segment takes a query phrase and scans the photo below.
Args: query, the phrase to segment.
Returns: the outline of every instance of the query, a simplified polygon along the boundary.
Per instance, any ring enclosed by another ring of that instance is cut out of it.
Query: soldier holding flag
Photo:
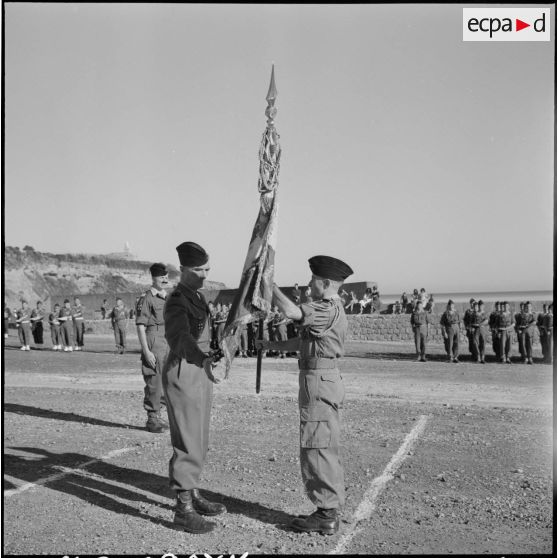
[[[344,346],[348,323],[338,291],[346,278],[354,272],[344,261],[332,257],[320,255],[309,259],[312,276],[309,286],[311,290],[312,302],[297,306],[274,285],[273,290],[274,301],[284,315],[296,322],[300,329],[300,337],[281,342],[256,341],[258,348],[289,351],[300,350],[299,367],[300,452],[301,473],[306,492],[311,501],[318,507],[310,516],[294,518],[290,526],[297,531],[333,534],[339,530],[339,510],[343,507],[345,498],[343,468],[340,458],[340,422],[339,411],[344,399],[345,391],[338,367],[339,359],[344,355]]]

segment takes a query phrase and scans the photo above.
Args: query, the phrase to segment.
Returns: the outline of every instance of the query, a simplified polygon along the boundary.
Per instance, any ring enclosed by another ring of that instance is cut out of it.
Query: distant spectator
[[[435,303],[433,295],[430,295],[428,300],[425,306],[425,311],[429,313],[433,313],[434,311],[434,307]]]
[[[21,308],[17,310],[16,317],[16,324],[18,328],[18,332],[21,345],[21,350],[30,351],[31,328],[30,323],[31,310],[29,309],[28,304],[26,300],[21,300]]]
[[[62,350],[62,340],[60,328],[61,324],[58,318],[60,309],[60,305],[56,303],[53,308],[53,311],[48,316],[51,334],[51,338],[53,346],[53,351]]]
[[[109,309],[108,303],[107,299],[104,299],[100,309],[101,311],[101,317],[102,319],[106,319],[108,317]]]
[[[428,294],[427,294],[425,289],[423,288],[420,289],[420,293],[419,295],[424,309],[425,308],[428,301]]]
[[[43,343],[43,321],[45,317],[45,312],[42,301],[38,301],[36,304],[36,308],[32,310],[30,318],[32,335],[34,340],[35,344],[42,345]]]
[[[398,300],[396,300],[393,305],[393,313],[396,314],[401,314],[402,312],[402,306],[400,301]]]
[[[413,312],[416,307],[417,301],[420,300],[420,296],[418,290],[419,289],[414,289],[411,301],[412,306],[412,310]]]
[[[215,316],[214,323],[216,327],[216,331],[217,341],[220,342],[222,338],[225,325],[227,318],[228,313],[227,309],[226,304],[217,303],[216,308],[216,312]]]
[[[305,303],[309,303],[313,301],[313,299],[311,295],[311,289],[312,288],[308,287],[307,288],[305,291]]]
[[[372,289],[369,287],[367,287],[362,299],[359,301],[360,307],[361,305],[360,314],[362,314],[367,307],[371,307],[372,305]]]
[[[349,313],[353,313],[353,308],[359,304],[359,301],[354,291],[350,291],[350,298],[349,302],[345,305],[345,309],[349,311]]]
[[[339,296],[342,302],[344,307],[345,307],[348,302],[349,298],[349,294],[346,290],[342,289],[339,293]]]
[[[371,310],[372,312],[376,312],[380,310],[380,294],[378,290],[376,285],[374,285],[371,292],[372,296]]]
[[[111,320],[111,325],[114,331],[114,334],[116,349],[117,354],[124,354],[126,349],[126,341],[127,325],[129,313],[126,309],[121,298],[116,298],[116,304],[113,308],[109,316]]]
[[[406,313],[408,312],[409,300],[407,295],[406,292],[403,292],[400,298],[400,303],[402,308],[402,312]]]

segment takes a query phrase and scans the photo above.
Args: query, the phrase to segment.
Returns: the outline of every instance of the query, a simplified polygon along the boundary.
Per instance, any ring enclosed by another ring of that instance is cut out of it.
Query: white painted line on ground
[[[15,489],[12,489],[4,492],[4,497],[8,498],[21,493],[35,487],[43,485],[50,482],[56,481],[74,472],[74,469],[69,469],[59,473],[57,473],[36,481],[27,483]],[[138,448],[139,446],[130,447],[114,450],[101,457],[90,460],[80,465],[76,470],[82,469],[94,463],[106,460],[108,460]]]
[[[355,511],[349,530],[340,539],[335,549],[329,552],[329,554],[344,554],[347,547],[356,534],[363,530],[357,527],[359,522],[369,517],[375,508],[376,500],[388,482],[393,478],[394,474],[406,458],[411,448],[425,428],[428,417],[424,415],[421,415],[416,425],[407,436],[398,451],[394,455],[380,476],[376,477],[372,482],[364,494],[363,499]]]

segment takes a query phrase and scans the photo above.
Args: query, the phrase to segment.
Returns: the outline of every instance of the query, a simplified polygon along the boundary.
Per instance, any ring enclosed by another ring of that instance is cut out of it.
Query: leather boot
[[[329,535],[336,533],[339,529],[339,519],[337,509],[326,509],[318,508],[315,512],[308,516],[294,518],[290,525],[295,531],[309,532],[317,532]]]
[[[226,508],[223,504],[211,502],[201,496],[198,489],[192,489],[191,494],[193,505],[195,510],[200,514],[208,516],[213,516],[221,514],[226,512]]]
[[[156,414],[152,413],[148,414],[148,418],[146,422],[146,428],[149,432],[154,433],[162,433],[164,429],[163,425],[161,423]]]
[[[175,514],[173,523],[176,528],[190,533],[199,534],[212,532],[216,524],[207,521],[196,512],[193,505],[191,491],[187,490],[179,493],[175,510]]]

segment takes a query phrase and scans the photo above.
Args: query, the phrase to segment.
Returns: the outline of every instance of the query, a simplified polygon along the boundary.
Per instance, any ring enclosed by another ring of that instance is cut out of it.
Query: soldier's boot
[[[159,422],[164,429],[168,429],[169,427],[167,420],[162,416],[160,412],[157,414],[157,418]]]
[[[304,532],[318,532],[321,534],[330,535],[336,533],[339,529],[339,518],[337,509],[328,509],[318,508],[315,512],[308,516],[304,517],[298,517],[293,519],[290,525],[294,530]]]
[[[146,422],[146,428],[149,432],[154,433],[161,433],[165,430],[159,419],[155,413],[150,413]]]
[[[190,533],[196,534],[209,533],[214,529],[215,524],[205,520],[202,516],[198,514],[194,507],[192,499],[191,490],[181,491],[177,499],[173,524],[176,529],[183,530]]]
[[[226,507],[222,504],[209,501],[202,496],[201,495],[198,489],[191,489],[191,497],[194,509],[198,514],[209,516],[213,516],[221,514],[226,512]]]

